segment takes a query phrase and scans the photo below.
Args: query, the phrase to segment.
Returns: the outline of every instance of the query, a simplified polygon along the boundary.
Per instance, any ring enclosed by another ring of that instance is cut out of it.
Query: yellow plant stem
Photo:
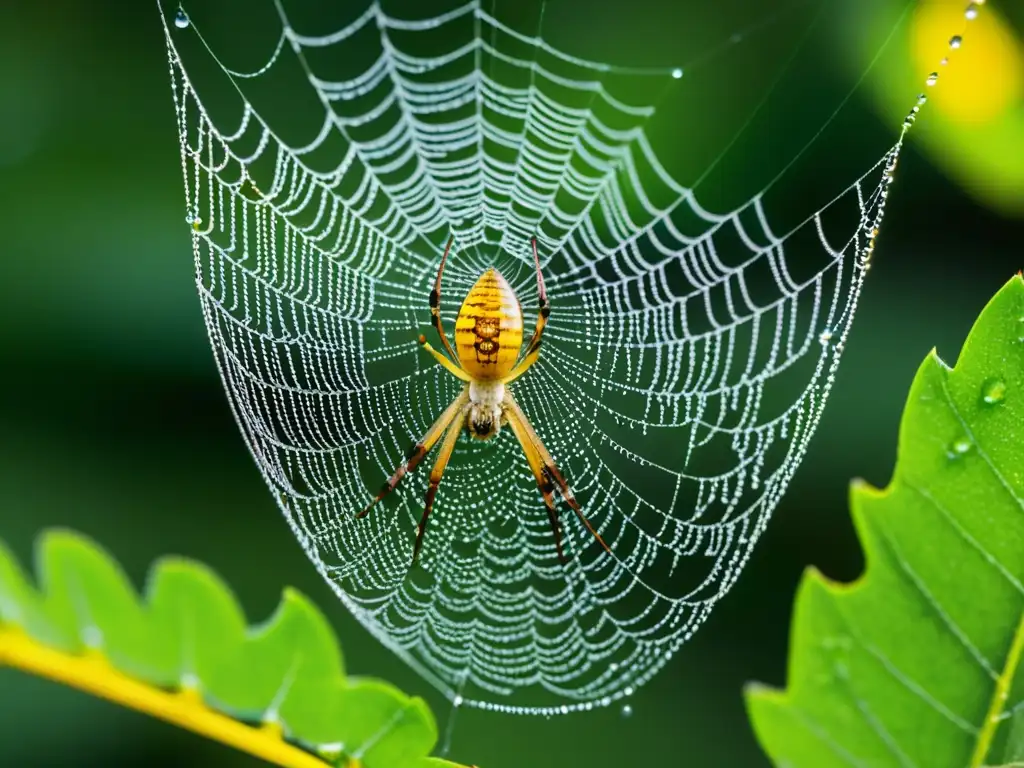
[[[989,709],[977,739],[975,748],[970,764],[970,768],[977,768],[984,765],[987,754],[990,749],[997,730],[1003,718],[1003,711],[1010,691],[1010,687],[1020,662],[1024,644],[1024,614],[1022,614],[1010,646],[1003,669],[996,683]]]
[[[232,719],[207,707],[193,690],[173,693],[163,691],[131,678],[116,670],[99,654],[74,656],[43,646],[15,628],[0,625],[0,666],[8,666],[67,685],[168,722],[285,768],[325,768],[329,764],[308,753],[281,740],[279,727],[255,728]],[[349,768],[358,768],[358,761],[350,761]]]

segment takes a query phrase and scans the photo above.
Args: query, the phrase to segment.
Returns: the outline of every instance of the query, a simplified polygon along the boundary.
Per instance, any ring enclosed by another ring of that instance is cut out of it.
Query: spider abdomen
[[[455,326],[455,345],[461,366],[472,378],[486,381],[501,378],[511,370],[519,356],[523,337],[523,320],[520,304],[511,286],[496,269],[490,268],[483,273],[468,293],[460,309]]]

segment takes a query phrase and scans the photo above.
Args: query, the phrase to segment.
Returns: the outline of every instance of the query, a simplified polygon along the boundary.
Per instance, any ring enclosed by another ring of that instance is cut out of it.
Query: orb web
[[[277,39],[265,61],[246,72],[227,67],[184,13],[165,26],[199,296],[215,357],[240,430],[297,539],[355,618],[454,702],[521,713],[554,713],[609,704],[648,681],[694,632],[735,581],[799,464],[822,413],[859,296],[902,140],[825,206],[785,232],[774,227],[763,202],[770,184],[730,211],[712,212],[666,170],[645,129],[658,100],[626,101],[603,84],[611,76],[670,86],[687,69],[635,70],[581,59],[511,26],[475,0],[431,17],[397,18],[375,3],[337,27],[315,34],[297,29],[279,1],[272,4]],[[422,509],[427,472],[413,474],[364,520],[354,517],[462,386],[418,348],[417,335],[430,329],[427,299],[448,232],[456,235],[442,290],[441,314],[451,330],[461,301],[482,270],[495,265],[510,280],[531,320],[538,304],[529,240],[536,237],[552,309],[540,361],[512,389],[613,554],[606,554],[572,515],[561,515],[570,563],[560,565],[537,486],[509,429],[487,444],[461,438],[441,485],[418,565],[411,565],[413,539]],[[187,38],[220,84],[207,101],[178,48]],[[261,108],[249,89],[284,69],[300,75],[295,89],[277,88],[272,108]],[[288,124],[289,98],[312,104],[319,124],[300,139]]]

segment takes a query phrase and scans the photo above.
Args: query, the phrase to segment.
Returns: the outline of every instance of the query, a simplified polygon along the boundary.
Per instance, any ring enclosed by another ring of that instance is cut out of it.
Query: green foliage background
[[[282,583],[293,584],[324,608],[345,643],[348,670],[390,680],[410,694],[425,695],[443,724],[446,704],[352,620],[309,565],[266,492],[230,417],[210,355],[194,289],[166,64],[155,4],[57,0],[0,4],[0,264],[0,533],[23,562],[39,529],[56,525],[79,529],[116,554],[138,586],[154,558],[172,552],[210,563],[237,590],[251,622],[271,615]],[[1018,267],[1020,223],[979,208],[939,174],[911,143],[900,165],[887,219],[830,405],[810,452],[738,585],[684,651],[633,699],[630,719],[611,711],[551,720],[516,720],[472,712],[459,713],[451,758],[491,768],[593,764],[767,765],[746,722],[741,690],[747,679],[783,684],[792,597],[803,567],[812,562],[833,579],[852,580],[863,565],[847,512],[847,482],[854,475],[884,486],[894,463],[897,424],[909,383],[920,359],[932,346],[952,358],[983,304]],[[146,718],[7,670],[0,670],[0,766],[256,765],[252,759]],[[551,0],[545,24],[552,42],[575,52],[627,62],[665,64],[764,15],[764,3],[674,3],[668,11],[653,1],[586,3]],[[830,42],[850,28],[821,28],[787,80],[705,189],[710,203],[746,198],[813,135],[859,75],[836,58]],[[659,139],[675,148],[680,168],[702,169],[761,98],[799,27],[783,20],[783,38],[737,46],[686,80],[687,109],[667,108]],[[900,115],[880,117],[859,93],[786,186],[788,205],[806,214],[876,159],[893,139]],[[914,131],[929,131],[925,114]]]

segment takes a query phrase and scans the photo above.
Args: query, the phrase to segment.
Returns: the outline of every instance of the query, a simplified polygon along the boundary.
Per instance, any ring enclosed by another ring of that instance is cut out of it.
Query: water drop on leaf
[[[344,745],[340,743],[332,743],[320,745],[315,749],[321,757],[330,762],[337,762],[343,754],[344,750]]]
[[[994,405],[1002,403],[1005,399],[1006,385],[1002,379],[995,378],[985,382],[982,387],[982,400],[985,405]]]
[[[974,447],[973,443],[966,437],[961,437],[954,441],[947,450],[947,457],[951,459],[957,459],[969,453]]]

